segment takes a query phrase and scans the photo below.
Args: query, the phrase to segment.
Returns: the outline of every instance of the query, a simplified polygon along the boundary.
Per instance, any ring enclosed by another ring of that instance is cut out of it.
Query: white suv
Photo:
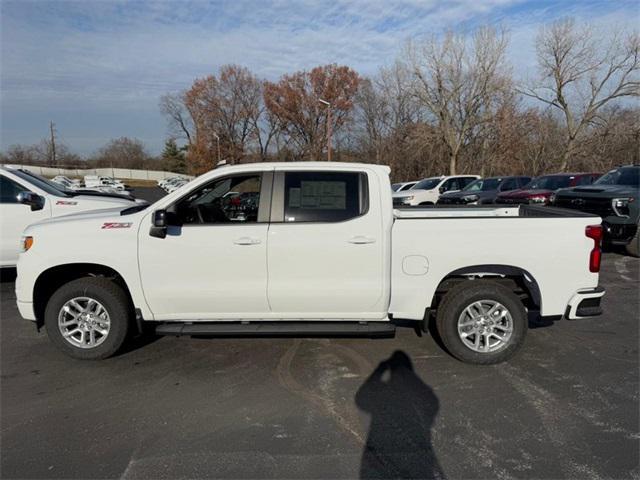
[[[481,178],[479,175],[463,175],[459,176],[448,176],[432,177],[421,180],[414,186],[410,190],[399,192],[393,194],[393,207],[402,206],[435,205],[439,197],[442,193],[459,191],[475,180]]]

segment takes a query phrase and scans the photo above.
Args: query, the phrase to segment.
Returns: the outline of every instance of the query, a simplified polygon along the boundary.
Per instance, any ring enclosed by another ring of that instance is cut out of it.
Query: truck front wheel
[[[477,364],[493,364],[505,361],[514,355],[524,341],[528,326],[527,314],[521,301],[510,289],[496,282],[481,280],[470,280],[462,282],[447,292],[437,310],[436,322],[439,334],[444,344],[451,354],[462,361]]]
[[[102,277],[84,277],[72,281],[59,288],[51,297],[46,307],[44,321],[48,335],[53,344],[73,358],[91,360],[104,359],[116,353],[126,339],[132,314],[127,295],[114,281]]]

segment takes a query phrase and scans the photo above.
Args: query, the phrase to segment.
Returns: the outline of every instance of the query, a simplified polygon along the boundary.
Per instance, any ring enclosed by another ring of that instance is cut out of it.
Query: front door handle
[[[370,237],[362,235],[358,235],[349,239],[349,243],[356,244],[368,244],[375,243],[375,238]]]
[[[256,245],[261,243],[261,240],[256,238],[248,237],[241,237],[235,240],[234,239],[234,244],[239,245]]]

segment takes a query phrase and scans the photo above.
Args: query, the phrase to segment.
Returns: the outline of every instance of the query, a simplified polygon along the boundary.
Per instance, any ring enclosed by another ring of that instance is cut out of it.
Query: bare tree
[[[637,33],[624,34],[617,31],[612,32],[608,40],[597,37],[589,27],[578,27],[572,19],[564,19],[542,28],[536,40],[537,56],[541,77],[535,85],[521,89],[521,93],[538,100],[560,111],[563,117],[565,130],[565,141],[560,168],[565,172],[570,166],[579,138],[596,118],[602,109],[616,99],[629,96],[638,96],[640,84],[638,80],[639,64],[640,38]]]
[[[168,118],[170,131],[173,137],[178,138],[184,138],[189,146],[192,144],[193,128],[194,130],[193,121],[185,105],[185,92],[174,94],[165,94],[160,99],[159,105],[161,113]]]
[[[490,27],[482,27],[475,32],[471,40],[464,36],[450,31],[446,33],[443,39],[433,36],[421,43],[409,43],[404,56],[414,78],[413,92],[423,106],[431,115],[442,142],[446,147],[449,160],[449,172],[454,175],[459,169],[458,162],[462,148],[474,135],[480,126],[491,119],[501,94],[510,90],[510,74],[505,62],[505,52],[508,42],[506,33]]]

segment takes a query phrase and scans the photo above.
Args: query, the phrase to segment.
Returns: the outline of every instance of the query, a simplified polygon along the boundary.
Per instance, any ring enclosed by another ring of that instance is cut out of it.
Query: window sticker
[[[346,210],[346,183],[338,181],[300,181],[300,199],[299,203],[301,208],[312,209],[321,209]],[[293,197],[292,192],[299,189],[290,189],[290,207],[296,207],[292,203]]]

